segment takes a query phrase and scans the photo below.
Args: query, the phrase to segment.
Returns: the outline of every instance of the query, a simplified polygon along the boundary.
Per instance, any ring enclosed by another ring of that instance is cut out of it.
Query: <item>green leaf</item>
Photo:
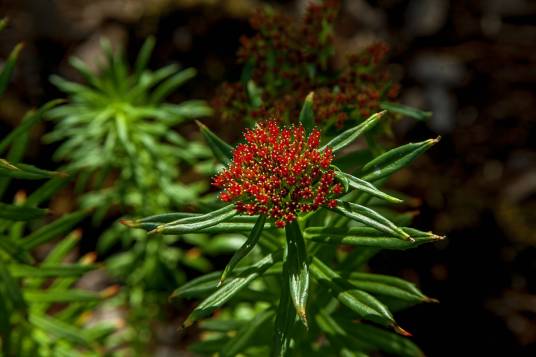
[[[8,145],[20,136],[26,134],[31,127],[41,120],[44,114],[52,108],[65,101],[58,99],[58,100],[54,100],[47,103],[41,107],[36,111],[32,111],[25,115],[25,116],[21,123],[9,134],[0,142],[0,154],[4,152]]]
[[[60,264],[63,260],[78,244],[80,240],[81,236],[81,230],[75,230],[70,233],[63,239],[56,244],[48,254],[42,263],[42,267],[45,266],[54,266]]]
[[[33,249],[42,244],[59,237],[63,234],[70,230],[87,215],[87,211],[80,211],[68,214],[55,221],[41,228],[27,236],[21,243],[21,247],[24,249],[29,250]]]
[[[393,223],[375,211],[367,207],[357,204],[340,200],[337,200],[337,206],[332,210],[355,221],[379,230],[390,235],[398,237],[405,240],[413,241],[413,238]]]
[[[353,336],[349,335],[346,330],[339,325],[329,314],[322,310],[316,315],[316,320],[321,330],[325,332],[328,336],[332,343],[338,344],[347,348],[351,348],[352,352],[359,353],[358,356],[368,356],[362,352],[371,350],[370,345],[365,342],[363,342]]]
[[[71,264],[67,265],[63,264],[55,265],[49,265],[36,267],[23,264],[11,264],[9,267],[12,276],[20,278],[41,278],[58,277],[56,278],[65,277],[79,277],[92,270],[96,269],[96,265],[76,264]]]
[[[155,46],[155,39],[152,35],[145,40],[145,41],[141,49],[138,54],[135,64],[134,69],[134,77],[138,80],[143,72],[146,68],[152,53]]]
[[[311,272],[316,280],[320,283],[330,288],[333,295],[341,303],[365,319],[385,325],[389,325],[396,326],[392,315],[387,308],[378,300],[369,294],[355,289],[347,282],[325,264],[317,258],[313,257],[311,268]]]
[[[167,79],[163,82],[155,89],[150,98],[149,102],[156,105],[161,102],[175,90],[185,82],[191,79],[196,76],[197,72],[194,68],[188,68],[177,73]]]
[[[25,206],[35,207],[47,200],[59,190],[66,185],[69,180],[62,176],[58,177],[55,177],[48,181],[42,185],[36,190],[30,194],[25,202]]]
[[[24,47],[22,43],[18,43],[15,47],[10,54],[4,64],[0,72],[0,96],[2,96],[5,91],[7,87],[15,67],[16,62],[23,47]]]
[[[414,238],[415,242],[400,240],[399,238],[386,235],[382,232],[373,228],[365,227],[337,228],[331,227],[313,227],[305,229],[305,238],[316,242],[330,244],[343,244],[367,247],[373,247],[385,249],[400,250],[404,250],[416,247],[425,243],[441,241],[444,237],[408,228],[403,228],[403,230]]]
[[[24,206],[14,205],[5,204],[0,202],[0,218],[7,219],[13,221],[26,221],[38,218],[44,216],[47,212],[47,210],[43,209],[28,207]]]
[[[372,184],[364,180],[358,178],[346,173],[341,172],[336,170],[335,174],[338,179],[342,181],[346,180],[349,186],[357,190],[369,193],[373,196],[383,199],[389,202],[396,203],[400,203],[403,201],[395,197],[389,195],[381,191]]]
[[[307,327],[306,307],[309,289],[309,270],[307,254],[301,230],[296,220],[285,226],[287,249],[287,255],[285,261],[287,276],[285,276],[288,280],[291,298],[297,313],[303,324]]]
[[[237,212],[233,204],[231,204],[213,212],[198,216],[185,218],[158,226],[158,227],[150,233],[174,234],[183,233],[190,233],[199,231],[205,228],[210,227],[227,220],[236,215]]]
[[[265,272],[269,268],[275,264],[277,260],[281,259],[282,252],[279,251],[268,255],[246,270],[242,272],[237,276],[231,278],[223,285],[199,304],[191,313],[183,324],[185,327],[189,326],[202,317],[207,315],[224,304],[254,280]]]
[[[0,177],[4,176],[9,177],[21,179],[29,179],[31,180],[48,178],[63,174],[56,172],[44,170],[38,168],[30,165],[19,163],[11,163],[4,159],[0,159]]]
[[[391,276],[358,272],[353,272],[348,278],[352,285],[359,289],[375,295],[385,296],[412,303],[431,302],[438,302],[435,300],[427,297],[411,283],[399,278]]]
[[[303,126],[307,134],[311,133],[314,126],[314,112],[313,108],[314,92],[310,92],[307,96],[305,100],[299,116],[299,121]]]
[[[166,121],[168,125],[172,125],[180,122],[185,119],[189,119],[209,116],[213,114],[213,110],[202,100],[189,100],[176,105],[174,104],[161,104],[160,106],[164,111],[169,113],[177,118],[167,118]]]
[[[22,292],[20,287],[16,280],[13,278],[4,261],[0,258],[0,280],[2,283],[0,286],[0,293],[3,289],[4,294],[11,302],[12,308],[16,310],[22,309],[26,309],[26,303],[22,295]]]
[[[186,298],[190,298],[200,296],[205,294],[210,293],[217,289],[217,285],[219,278],[221,275],[221,271],[216,271],[193,279],[188,282],[175,290],[170,297],[170,299]]]
[[[338,151],[354,141],[361,135],[373,127],[386,112],[380,112],[373,115],[361,123],[343,132],[331,140],[319,150],[324,150],[328,147],[332,148],[334,152]]]
[[[372,182],[388,176],[406,166],[440,140],[440,136],[439,138],[426,140],[418,143],[410,143],[388,151],[369,162],[361,169],[360,175],[363,180],[370,181]]]
[[[250,322],[244,319],[229,320],[227,319],[210,319],[212,320],[207,320],[199,322],[199,328],[208,331],[227,332],[232,331],[236,331],[240,329],[244,326]]]
[[[223,357],[233,357],[239,355],[240,352],[244,352],[248,347],[255,344],[255,340],[254,338],[267,324],[273,317],[274,313],[272,310],[266,310],[259,313],[250,321],[242,326],[236,335],[227,342],[222,348],[220,354]]]
[[[58,303],[81,302],[90,302],[102,300],[104,296],[96,292],[71,288],[69,289],[47,289],[43,290],[33,289],[24,289],[23,294],[25,300],[31,303]]]
[[[207,127],[203,124],[198,121],[196,121],[201,131],[201,133],[207,142],[216,159],[225,165],[227,165],[232,161],[233,157],[233,148],[215,134]]]
[[[380,105],[381,108],[390,112],[396,113],[419,120],[426,120],[432,116],[431,112],[424,111],[408,106],[403,105],[398,103],[386,102],[381,102]]]
[[[232,257],[230,261],[225,268],[223,272],[219,281],[218,286],[219,286],[223,283],[225,279],[232,271],[239,262],[244,257],[253,249],[260,237],[262,233],[266,219],[266,215],[260,215],[257,221],[248,238],[240,248]]]
[[[192,343],[188,348],[188,351],[200,355],[210,355],[208,356],[216,355],[220,350],[222,345],[223,345],[229,341],[229,337],[225,336],[221,337],[212,338]]]
[[[75,327],[52,317],[36,313],[32,313],[29,317],[30,323],[36,327],[44,331],[45,333],[54,335],[60,339],[63,339],[72,343],[88,347],[90,346],[90,342],[85,336],[82,331]]]
[[[292,334],[296,320],[296,314],[290,294],[290,287],[285,279],[288,275],[287,267],[284,264],[283,269],[283,280],[281,283],[281,290],[279,304],[277,309],[274,329],[273,344],[272,342],[271,355],[273,357],[283,357],[289,355],[287,354],[292,338]]]
[[[189,298],[202,296],[217,290],[217,285],[222,272],[220,271],[216,271],[193,279],[175,290],[170,297],[170,299]],[[281,265],[277,263],[263,272],[263,276],[275,274],[281,274]],[[237,276],[245,272],[250,271],[256,268],[252,265],[247,265],[249,266],[235,268],[233,274]]]
[[[340,325],[349,335],[370,346],[370,350],[381,351],[390,355],[410,357],[423,357],[424,353],[411,341],[407,338],[401,336],[392,332],[373,326],[361,323],[357,323],[344,316],[337,316],[337,321]]]
[[[27,264],[32,264],[34,261],[33,257],[24,249],[21,246],[19,242],[14,240],[7,236],[0,236],[0,250],[4,251],[9,257],[19,262]]]
[[[247,92],[251,105],[255,108],[259,108],[262,104],[262,90],[257,87],[257,86],[253,80],[249,80],[247,83]]]

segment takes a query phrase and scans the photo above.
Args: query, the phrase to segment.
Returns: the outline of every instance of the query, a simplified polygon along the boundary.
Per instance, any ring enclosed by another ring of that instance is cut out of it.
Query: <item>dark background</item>
[[[395,131],[398,142],[418,141],[441,134],[443,140],[410,168],[393,177],[391,186],[423,200],[414,226],[447,235],[448,241],[406,252],[383,253],[371,262],[373,271],[402,276],[417,283],[426,294],[439,299],[441,304],[418,306],[398,314],[399,323],[414,334],[414,339],[429,356],[501,355],[508,356],[536,356],[536,199],[536,2],[528,0],[501,0],[473,1],[451,0],[346,0],[338,20],[336,41],[341,53],[380,38],[392,46],[391,58],[394,73],[402,84],[402,102],[433,111],[435,115],[426,123],[405,120],[396,124]],[[11,25],[0,34],[0,58],[5,58],[15,43],[23,41],[25,46],[9,91],[0,101],[0,129],[3,133],[17,124],[27,109],[61,95],[49,83],[48,76],[55,72],[75,79],[75,73],[67,66],[67,58],[73,54],[94,63],[100,58],[98,39],[105,36],[126,47],[131,59],[147,35],[155,34],[157,38],[156,52],[151,64],[154,68],[174,61],[199,69],[199,76],[180,91],[176,99],[182,96],[210,99],[216,86],[225,80],[237,80],[241,67],[234,61],[240,35],[252,33],[246,18],[262,2],[251,0],[1,0],[0,15],[10,17]],[[43,148],[38,139],[46,127],[36,130],[29,161],[54,168],[49,158],[53,148]],[[299,17],[307,0],[272,2]]]

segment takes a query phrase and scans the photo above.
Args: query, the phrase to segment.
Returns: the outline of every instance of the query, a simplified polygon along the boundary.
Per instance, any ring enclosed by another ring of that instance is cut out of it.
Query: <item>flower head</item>
[[[335,173],[330,167],[333,157],[331,148],[319,149],[320,132],[315,128],[307,138],[302,125],[281,128],[275,120],[258,123],[256,127],[245,132],[245,142],[236,146],[231,164],[214,178],[213,184],[223,190],[220,194],[220,199],[225,202],[234,202],[238,210],[249,215],[264,214],[274,219],[277,227],[284,227],[286,223],[295,220],[298,214],[313,211],[321,206],[336,207],[335,197],[343,192],[342,184],[335,182]]]

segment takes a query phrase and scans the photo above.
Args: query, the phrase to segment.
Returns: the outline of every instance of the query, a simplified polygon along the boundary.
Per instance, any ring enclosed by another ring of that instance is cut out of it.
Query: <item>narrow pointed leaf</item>
[[[226,221],[237,214],[237,212],[233,205],[229,205],[217,210],[203,215],[185,218],[159,226],[151,232],[158,233],[167,234],[190,233],[198,231],[218,224],[219,223]]]
[[[5,204],[0,202],[0,218],[9,220],[14,221],[26,221],[38,218],[44,216],[48,211],[44,209],[35,208],[24,206]]]
[[[57,303],[80,302],[89,302],[102,300],[105,297],[96,292],[77,289],[47,289],[43,290],[35,289],[24,289],[23,295],[26,301],[33,303]]]
[[[191,313],[183,324],[186,327],[192,324],[200,318],[209,314],[213,311],[221,306],[247,286],[254,280],[265,272],[269,268],[274,265],[277,261],[281,259],[281,252],[276,252],[268,255],[255,264],[251,266],[251,268],[241,272],[238,276],[230,278],[225,284],[221,286],[213,293],[199,304]]]
[[[194,279],[176,289],[170,297],[170,299],[186,298],[190,298],[202,296],[217,290],[217,284],[222,273],[220,270],[215,272],[209,273]],[[281,265],[276,262],[273,266],[263,272],[263,276],[277,274],[281,274]],[[234,275],[237,276],[247,271],[254,269],[253,265],[247,265],[249,266],[239,267],[234,269]]]
[[[397,113],[409,117],[419,120],[425,120],[431,117],[432,113],[428,111],[424,111],[408,106],[397,103],[387,102],[381,102],[380,105],[381,108],[390,112]]]
[[[197,72],[194,68],[188,68],[181,71],[168,78],[157,87],[151,96],[150,102],[154,104],[160,103],[163,100],[177,88],[190,79],[196,76]]]
[[[80,345],[88,347],[90,346],[90,341],[87,339],[85,337],[81,330],[71,325],[49,316],[42,314],[32,313],[29,318],[30,323],[35,326],[46,332],[56,336],[61,339]]]
[[[387,235],[381,231],[367,227],[337,228],[330,227],[326,228],[318,227],[312,227],[305,230],[305,238],[316,242],[330,244],[342,244],[386,249],[397,250],[404,250],[414,248],[425,243],[436,242],[445,238],[429,233],[407,228],[403,228],[405,232],[409,234],[415,241],[413,242],[402,240],[396,237]]]
[[[407,166],[415,159],[439,141],[440,137],[435,139],[431,139],[416,143],[410,143],[388,151],[369,162],[361,169],[360,175],[363,180],[372,182],[391,175],[402,168]]]
[[[424,357],[424,353],[409,339],[398,334],[371,325],[355,322],[344,316],[337,316],[337,321],[340,325],[348,334],[370,346],[370,351],[380,351],[394,356],[415,357]]]
[[[263,230],[266,219],[266,215],[260,215],[248,238],[240,248],[232,257],[230,261],[225,268],[222,274],[218,285],[220,285],[224,282],[225,278],[229,275],[242,258],[246,256],[254,247],[259,239]]]
[[[138,54],[134,67],[134,72],[135,78],[139,80],[141,75],[146,68],[152,53],[155,46],[155,39],[152,35],[145,40],[145,41],[141,49]]]
[[[207,127],[203,124],[198,121],[196,122],[200,128],[202,134],[210,148],[217,160],[221,162],[222,164],[227,165],[232,161],[233,155],[233,148],[215,134]]]
[[[381,191],[372,184],[366,181],[353,176],[349,174],[338,171],[335,171],[336,176],[341,181],[345,179],[348,183],[349,186],[357,190],[369,193],[373,196],[380,198],[393,203],[400,203],[403,201],[395,197],[389,195]]]
[[[427,297],[411,283],[399,278],[385,275],[358,272],[350,273],[349,280],[352,285],[359,289],[378,296],[385,296],[412,303],[431,302],[437,301]]]
[[[314,278],[320,283],[331,289],[333,295],[344,305],[365,319],[385,325],[396,325],[392,315],[387,308],[378,300],[369,294],[362,291],[356,290],[345,280],[332,270],[325,264],[317,258],[313,257],[311,268],[311,272]]]
[[[314,92],[310,92],[307,96],[302,107],[299,117],[299,121],[303,126],[307,134],[311,132],[314,126],[314,112],[313,108]]]
[[[351,143],[355,140],[361,135],[373,127],[379,120],[383,116],[385,112],[380,112],[373,115],[361,123],[356,126],[346,130],[331,140],[319,150],[324,150],[325,148],[330,147],[333,149],[333,152],[337,151],[343,148]]]
[[[71,264],[67,265],[63,264],[59,265],[51,265],[35,267],[23,264],[10,264],[9,269],[13,277],[37,278],[62,277],[79,277],[90,271],[97,269],[95,265]]]
[[[292,338],[292,334],[296,320],[297,320],[295,310],[290,293],[289,285],[285,279],[288,274],[286,265],[283,266],[283,279],[281,289],[279,304],[277,309],[274,329],[273,344],[272,342],[271,355],[273,357],[284,357],[288,355],[288,352]]]
[[[339,325],[335,319],[324,311],[321,310],[319,314],[316,315],[316,320],[321,330],[325,332],[330,340],[335,343],[347,348],[351,348],[352,352],[359,353],[358,356],[369,356],[363,352],[373,349],[368,343],[361,341],[353,336],[349,335],[347,331]]]
[[[285,226],[287,249],[287,255],[284,263],[287,267],[288,279],[290,293],[294,306],[299,317],[305,326],[307,326],[306,306],[309,292],[309,273],[308,260],[305,245],[301,231],[297,221],[293,221]]]
[[[0,96],[2,96],[6,89],[8,85],[15,67],[17,59],[18,59],[20,52],[23,48],[23,43],[17,44],[8,57],[0,71]]]
[[[43,115],[47,112],[52,108],[63,102],[60,98],[59,100],[54,100],[47,103],[41,107],[36,111],[29,112],[18,126],[0,142],[0,154],[5,150],[7,146],[15,140],[21,135],[27,133],[30,128],[42,119]]]
[[[7,236],[0,236],[0,250],[5,252],[8,256],[18,262],[26,264],[33,264],[34,260],[32,256],[26,250],[21,247],[20,241],[16,241]]]
[[[384,217],[370,208],[357,204],[340,200],[337,200],[337,205],[333,210],[338,213],[353,220],[379,230],[390,235],[398,237],[402,239],[412,241],[411,236]]]
[[[65,215],[59,219],[37,230],[26,237],[24,239],[21,243],[21,247],[24,249],[29,250],[33,249],[42,244],[59,237],[69,231],[88,214],[86,211],[79,211]]]
[[[49,171],[40,169],[34,166],[20,163],[11,163],[4,159],[0,159],[0,176],[15,178],[20,179],[31,179],[29,180],[49,178],[60,175],[66,175],[58,172]]]
[[[274,314],[273,310],[265,310],[256,315],[253,319],[240,328],[236,335],[222,347],[220,355],[223,357],[234,357],[245,351],[248,347],[255,344],[254,338],[262,329],[266,327],[267,323],[272,319]]]
[[[18,283],[11,274],[7,267],[7,264],[0,257],[0,282],[3,284],[0,287],[0,293],[3,291],[4,294],[11,302],[12,307],[17,310],[26,308],[26,303],[23,297],[21,289]]]

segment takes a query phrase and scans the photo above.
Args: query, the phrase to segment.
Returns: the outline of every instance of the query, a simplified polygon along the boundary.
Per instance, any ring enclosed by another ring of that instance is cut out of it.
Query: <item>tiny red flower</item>
[[[220,194],[220,199],[225,202],[234,202],[238,211],[249,215],[266,214],[275,221],[276,227],[281,228],[295,219],[299,213],[306,213],[317,209],[321,206],[335,207],[336,203],[334,198],[342,193],[342,186],[335,181],[335,173],[330,167],[333,157],[332,148],[319,149],[320,132],[315,128],[307,138],[302,125],[281,128],[275,120],[260,122],[254,129],[249,129],[244,133],[245,143],[240,144],[235,148],[231,164],[213,179],[213,184],[223,190]]]

